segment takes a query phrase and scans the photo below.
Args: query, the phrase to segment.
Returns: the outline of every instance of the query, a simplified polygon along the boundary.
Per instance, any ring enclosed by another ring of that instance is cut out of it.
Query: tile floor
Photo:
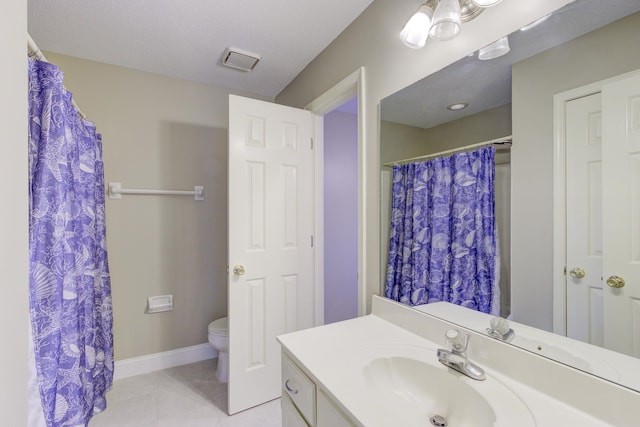
[[[204,361],[172,368],[148,374],[116,380],[112,389],[107,395],[107,411],[93,417],[88,427],[240,427],[281,427],[281,412],[279,399],[264,404],[231,416],[227,416],[227,385],[217,381],[214,375],[217,359]]]

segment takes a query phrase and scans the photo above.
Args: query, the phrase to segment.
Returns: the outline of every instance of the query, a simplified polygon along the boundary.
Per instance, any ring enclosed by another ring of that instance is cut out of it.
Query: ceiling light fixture
[[[401,40],[407,46],[414,49],[419,49],[424,47],[429,37],[442,41],[449,40],[458,35],[461,30],[462,23],[470,21],[479,15],[485,8],[493,6],[502,0],[426,0],[418,9],[407,22],[401,33]]]
[[[523,31],[527,31],[535,27],[548,19],[551,15],[552,14],[549,14],[527,25],[526,25],[519,30]]]
[[[454,111],[458,111],[463,109],[467,107],[468,105],[468,103],[455,103],[445,107],[449,110]]]
[[[500,57],[508,53],[510,49],[508,37],[506,36],[480,49],[478,53],[478,58],[481,60],[488,60]]]

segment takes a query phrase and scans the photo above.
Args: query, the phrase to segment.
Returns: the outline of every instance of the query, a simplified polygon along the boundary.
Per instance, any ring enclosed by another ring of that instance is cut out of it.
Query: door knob
[[[582,269],[578,267],[574,268],[569,272],[569,274],[572,278],[581,279],[585,277],[585,271]]]
[[[236,265],[233,269],[233,273],[238,276],[241,276],[245,274],[245,270],[244,266],[240,265]]]
[[[614,288],[621,288],[625,286],[625,280],[621,277],[614,275],[613,275],[608,278],[606,282],[609,287]]]

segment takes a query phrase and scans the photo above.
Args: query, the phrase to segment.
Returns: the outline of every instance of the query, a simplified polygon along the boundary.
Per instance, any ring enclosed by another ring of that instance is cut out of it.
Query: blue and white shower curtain
[[[487,313],[499,314],[499,290],[497,276],[497,233],[495,217],[494,184],[495,174],[495,147],[486,147],[475,151],[458,153],[446,158],[438,158],[427,161],[394,166],[393,170],[391,222],[388,265],[386,283],[386,297],[412,306],[442,301],[449,302]]]
[[[80,118],[71,101],[71,95],[63,86],[63,75],[59,68],[49,63],[29,59],[29,124],[30,224],[29,248],[30,262],[30,316],[39,392],[47,427],[87,425],[92,416],[106,409],[105,394],[112,384],[114,362],[113,357],[112,312],[110,278],[106,252],[104,182],[101,138],[93,124]]]

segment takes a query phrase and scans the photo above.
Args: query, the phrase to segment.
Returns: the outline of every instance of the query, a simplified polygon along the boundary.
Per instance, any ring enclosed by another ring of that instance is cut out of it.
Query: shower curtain
[[[498,282],[496,221],[494,203],[495,147],[487,147],[471,152],[458,153],[449,157],[420,162],[394,166],[392,188],[392,208],[386,290],[387,297],[408,305],[417,305],[441,301],[446,301],[487,313],[498,314],[500,301]]]
[[[48,427],[87,425],[92,416],[106,408],[105,392],[111,388],[113,376],[113,348],[110,279],[107,258],[105,228],[104,178],[101,139],[93,124],[80,118],[71,101],[71,95],[63,86],[63,74],[55,65],[29,58],[29,134],[30,233],[29,238],[30,272],[30,304],[31,330],[38,386],[44,419]]]

